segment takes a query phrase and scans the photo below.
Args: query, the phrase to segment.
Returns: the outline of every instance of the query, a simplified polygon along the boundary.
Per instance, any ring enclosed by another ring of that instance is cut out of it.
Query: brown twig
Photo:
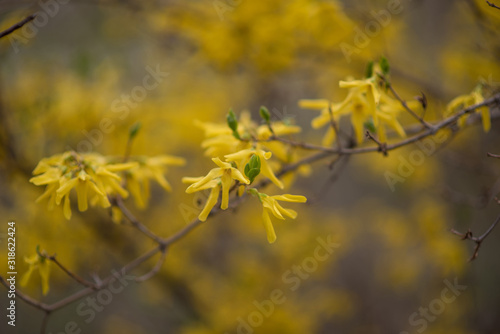
[[[1,32],[0,33],[0,38],[2,38],[6,36],[23,27],[23,26],[36,18],[36,14],[32,14],[25,18],[21,21],[15,24],[9,28]]]
[[[474,237],[472,232],[470,229],[465,233],[461,233],[451,228],[451,232],[459,236],[461,236],[462,240],[470,240],[474,241],[476,245],[474,249],[474,252],[469,261],[472,261],[477,258],[479,251],[480,248],[482,244],[488,235],[493,231],[496,226],[500,221],[500,214],[496,219],[485,232],[479,237]]]
[[[485,2],[491,7],[498,9],[500,9],[500,7],[496,5],[495,4],[488,1]]]
[[[378,151],[383,153],[384,157],[388,155],[387,150],[387,143],[382,143],[376,138],[367,130],[366,133],[365,132],[367,138],[375,142],[378,146]]]
[[[433,126],[418,115],[410,108],[409,107],[406,101],[400,97],[400,96],[396,91],[390,82],[383,74],[379,73],[376,74],[383,80],[386,85],[386,87],[390,90],[394,97],[398,100],[405,110],[409,113],[423,125],[428,129],[433,131],[434,132],[438,131]]]
[[[142,276],[135,278],[136,283],[137,282],[143,282],[149,279],[158,273],[162,266],[165,261],[166,255],[166,249],[162,249],[160,257],[155,265],[152,270]]]
[[[118,207],[123,214],[129,221],[133,227],[134,227],[147,236],[155,241],[159,244],[162,244],[163,240],[163,239],[151,231],[136,218],[128,209],[124,204],[122,198],[118,196],[112,200],[112,203],[117,207]]]
[[[40,254],[40,255],[53,262],[70,277],[82,285],[93,289],[96,290],[96,285],[86,280],[75,274],[68,269],[58,261],[55,254],[51,256],[49,256],[43,253]]]
[[[500,158],[500,155],[495,154],[488,152],[487,155],[488,157],[499,158]]]

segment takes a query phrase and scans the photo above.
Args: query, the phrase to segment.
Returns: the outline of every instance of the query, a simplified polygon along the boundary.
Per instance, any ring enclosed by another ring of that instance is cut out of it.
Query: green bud
[[[261,106],[260,109],[260,116],[264,119],[266,123],[269,123],[270,121],[270,115],[269,111],[265,106]]]
[[[238,122],[234,113],[231,108],[227,116],[227,123],[229,127],[233,132],[233,136],[237,139],[241,139],[238,132],[237,131],[238,126]]]
[[[375,62],[371,61],[367,64],[366,71],[366,78],[369,78],[373,76],[373,73],[374,63]]]
[[[245,175],[249,178],[251,184],[253,182],[256,177],[260,174],[260,170],[261,164],[259,156],[253,154],[249,162],[245,165],[244,171]]]
[[[140,130],[141,126],[141,122],[137,122],[130,127],[129,132],[129,138],[132,139],[137,135],[139,130]]]
[[[375,134],[377,132],[374,124],[372,120],[371,119],[367,121],[364,124],[365,129],[369,130],[371,133]]]
[[[388,60],[383,55],[380,60],[380,67],[384,75],[388,75],[390,71],[390,66]]]

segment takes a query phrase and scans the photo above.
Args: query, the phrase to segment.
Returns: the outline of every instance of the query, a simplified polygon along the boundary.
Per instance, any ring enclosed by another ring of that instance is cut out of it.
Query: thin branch
[[[45,334],[48,322],[49,317],[51,314],[51,312],[50,311],[46,311],[44,317],[42,321],[42,323],[40,331],[41,334]]]
[[[84,279],[72,272],[59,262],[56,257],[56,254],[49,256],[45,254],[40,254],[40,255],[53,262],[70,277],[82,285],[93,289],[96,290],[96,285]]]
[[[378,151],[383,153],[384,157],[388,155],[387,150],[387,145],[386,143],[382,143],[376,138],[367,130],[366,133],[366,137],[371,140],[375,142],[378,146]]]
[[[132,225],[134,227],[147,236],[155,241],[160,244],[162,244],[163,240],[162,238],[158,236],[150,230],[137,219],[128,209],[124,204],[122,199],[120,198],[122,197],[118,197],[113,199],[113,204],[120,209],[120,210],[123,214],[129,221]]]
[[[500,221],[500,214],[496,219],[485,232],[479,237],[474,237],[472,232],[470,229],[465,233],[461,233],[453,229],[452,228],[451,232],[459,236],[461,236],[462,240],[472,240],[476,245],[474,249],[474,252],[469,261],[472,261],[477,258],[479,251],[480,248],[483,242],[486,238],[494,229],[498,224]]]
[[[498,9],[500,9],[500,7],[496,5],[495,4],[488,1],[485,2],[491,7]]]
[[[143,282],[149,279],[158,273],[162,266],[165,261],[166,255],[166,249],[163,249],[161,252],[160,258],[158,260],[156,264],[152,270],[144,275],[136,278],[135,281],[138,282]]]
[[[488,152],[487,155],[488,157],[499,158],[500,158],[500,155],[495,154]]]
[[[419,116],[410,108],[405,100],[401,98],[394,88],[390,82],[383,74],[379,73],[376,74],[383,80],[386,85],[386,87],[390,90],[394,97],[398,100],[405,110],[409,113],[423,125],[427,128],[427,129],[436,131],[430,123],[426,122],[423,118]]]
[[[23,27],[23,26],[36,18],[36,14],[33,14],[25,18],[21,21],[15,24],[9,28],[1,32],[0,33],[0,38],[4,37]]]

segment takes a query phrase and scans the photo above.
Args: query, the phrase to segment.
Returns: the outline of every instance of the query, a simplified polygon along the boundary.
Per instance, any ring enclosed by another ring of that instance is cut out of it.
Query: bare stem
[[[2,38],[8,35],[21,28],[26,24],[35,19],[36,15],[35,14],[31,14],[33,15],[30,15],[19,22],[15,24],[9,28],[1,32],[0,33],[0,38]]]

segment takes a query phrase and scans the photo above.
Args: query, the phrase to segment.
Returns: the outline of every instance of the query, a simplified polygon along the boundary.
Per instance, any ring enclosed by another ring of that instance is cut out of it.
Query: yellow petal
[[[202,211],[198,217],[199,220],[203,222],[206,221],[206,220],[212,209],[215,205],[217,203],[220,189],[220,186],[215,186],[211,191],[206,203]]]
[[[82,212],[87,210],[88,206],[87,199],[88,201],[87,193],[88,195],[88,183],[90,183],[90,181],[82,181],[80,179],[76,187],[78,203],[78,210]]]
[[[269,243],[273,243],[275,242],[277,238],[270,218],[268,213],[266,209],[264,209],[263,212],[263,218],[264,226],[266,231],[267,237],[267,239]]]

